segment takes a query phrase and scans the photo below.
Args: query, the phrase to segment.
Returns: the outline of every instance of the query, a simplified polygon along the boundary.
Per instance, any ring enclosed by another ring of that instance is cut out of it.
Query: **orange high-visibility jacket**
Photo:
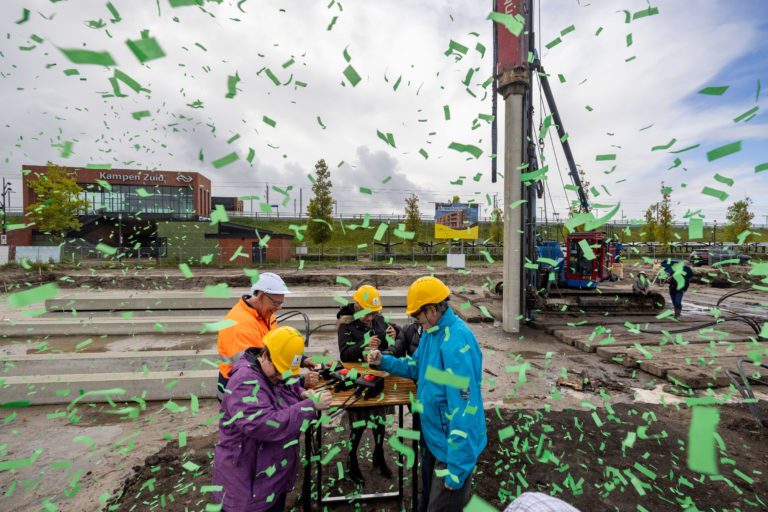
[[[217,347],[220,359],[219,370],[224,377],[228,378],[233,365],[243,354],[248,347],[263,347],[263,338],[268,332],[277,328],[278,324],[273,314],[268,323],[259,315],[257,311],[245,301],[251,296],[245,295],[238,302],[226,315],[225,320],[231,320],[237,323],[219,331]]]

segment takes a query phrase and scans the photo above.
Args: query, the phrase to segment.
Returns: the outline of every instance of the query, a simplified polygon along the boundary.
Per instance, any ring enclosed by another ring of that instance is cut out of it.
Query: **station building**
[[[246,265],[289,260],[292,256],[292,235],[276,233],[230,222],[210,225],[210,214],[217,204],[232,212],[242,212],[242,201],[237,198],[212,197],[210,179],[197,172],[177,171],[150,171],[131,169],[102,169],[75,167],[63,167],[66,173],[74,178],[82,190],[81,197],[89,202],[89,207],[78,215],[82,228],[67,235],[70,245],[90,251],[100,243],[119,248],[126,257],[145,256],[182,262],[199,254],[216,254],[215,262]],[[32,181],[48,173],[48,167],[43,165],[23,165],[22,191],[24,211],[37,200],[30,185]],[[30,228],[13,233],[14,245],[31,245],[44,242],[45,237]],[[197,244],[190,243],[195,237],[192,232],[204,234]],[[271,242],[267,245],[262,242],[265,236]]]

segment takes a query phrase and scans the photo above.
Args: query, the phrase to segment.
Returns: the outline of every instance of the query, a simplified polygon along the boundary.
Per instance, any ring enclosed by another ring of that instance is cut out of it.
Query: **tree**
[[[728,207],[726,215],[727,224],[725,228],[725,240],[738,242],[740,234],[750,229],[754,218],[754,213],[749,210],[752,203],[751,198],[747,197],[743,200],[740,200],[735,202]],[[744,237],[745,241],[748,235]]]
[[[331,193],[332,184],[329,171],[324,159],[320,159],[315,165],[316,173],[316,178],[312,186],[314,196],[309,202],[307,210],[308,219],[307,236],[312,242],[321,246],[321,252],[322,254],[324,244],[330,240],[332,236],[333,208],[333,199]]]
[[[414,193],[405,198],[405,225],[406,231],[414,232],[414,237],[408,241],[408,245],[412,248],[414,243],[418,242],[419,235],[419,231],[421,224],[421,218],[418,200],[418,198]]]
[[[643,241],[649,242],[656,241],[656,233],[658,229],[657,214],[660,205],[656,203],[648,207],[645,214],[645,226],[643,234]]]
[[[83,190],[77,183],[75,177],[68,175],[65,169],[48,161],[46,174],[37,173],[36,177],[30,181],[29,185],[37,200],[26,208],[26,213],[40,232],[49,234],[56,240],[62,240],[69,230],[78,230],[82,225],[77,217],[79,213],[86,210],[90,203],[81,197]]]
[[[501,209],[497,207],[492,210],[491,215],[490,239],[500,244],[503,241],[504,225],[503,213]]]
[[[658,242],[667,247],[673,240],[673,229],[674,215],[671,208],[671,188],[665,187],[662,181],[662,200],[657,209],[657,223],[656,238]]]

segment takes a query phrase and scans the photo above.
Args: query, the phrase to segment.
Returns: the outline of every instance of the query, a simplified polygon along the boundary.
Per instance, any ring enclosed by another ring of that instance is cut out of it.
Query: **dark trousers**
[[[428,499],[425,510],[428,512],[463,512],[464,508],[469,501],[471,494],[471,486],[472,474],[469,475],[460,489],[452,490],[445,488],[444,483],[444,478],[437,477],[434,470],[439,470],[446,469],[447,465],[437,460],[425,446],[424,452],[425,452],[422,477],[422,483],[429,480],[429,487],[427,491]],[[425,479],[423,475],[429,475],[430,478]],[[426,471],[428,465],[429,472]]]
[[[273,506],[266,511],[268,512],[282,512],[285,507],[287,494],[283,493],[275,498]]]
[[[670,289],[670,295],[673,306],[676,309],[682,309],[682,304],[683,296],[685,292],[677,290]]]

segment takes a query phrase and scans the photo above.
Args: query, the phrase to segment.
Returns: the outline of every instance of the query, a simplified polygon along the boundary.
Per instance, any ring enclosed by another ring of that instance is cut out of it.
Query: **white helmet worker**
[[[251,295],[255,295],[258,290],[268,294],[283,295],[292,293],[288,289],[282,278],[276,274],[268,272],[264,273],[261,273],[258,280],[251,288]]]

